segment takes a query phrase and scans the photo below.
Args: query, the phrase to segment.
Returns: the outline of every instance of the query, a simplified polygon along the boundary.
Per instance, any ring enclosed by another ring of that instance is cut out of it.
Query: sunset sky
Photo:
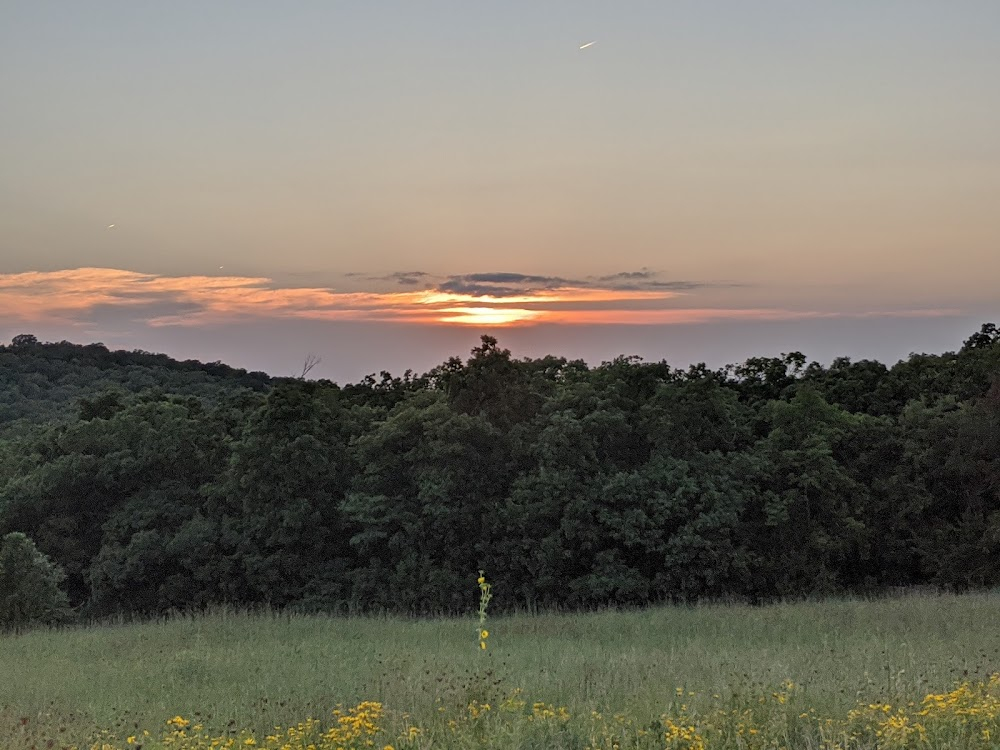
[[[466,355],[482,333],[491,333],[518,356],[556,354],[597,363],[620,354],[715,365],[797,349],[824,363],[841,354],[893,362],[911,352],[954,349],[984,321],[1000,321],[1000,7],[996,0],[685,1],[324,2],[17,2],[0,1],[0,342],[19,333],[190,357],[288,375],[311,353],[323,360],[312,374],[344,382],[384,369],[425,371],[452,355]]]

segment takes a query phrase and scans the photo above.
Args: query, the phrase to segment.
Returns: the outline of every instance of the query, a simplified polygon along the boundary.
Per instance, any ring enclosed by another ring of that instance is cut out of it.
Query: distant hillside
[[[99,343],[81,345],[68,342],[42,343],[29,333],[14,337],[10,345],[0,347],[0,434],[16,434],[31,425],[63,420],[74,415],[83,402],[96,402],[119,390],[123,395],[155,390],[182,396],[192,396],[211,402],[224,393],[245,390],[262,392],[276,381],[265,373],[233,368],[219,362],[205,363],[193,360],[177,361],[164,354],[155,354],[144,351],[113,351]]]

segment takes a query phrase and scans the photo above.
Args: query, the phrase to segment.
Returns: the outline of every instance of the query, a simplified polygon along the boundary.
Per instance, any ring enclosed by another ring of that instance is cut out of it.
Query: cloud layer
[[[263,277],[221,276],[169,276],[106,268],[80,268],[57,271],[0,274],[0,314],[8,319],[30,322],[81,324],[109,316],[154,327],[211,325],[259,319],[294,319],[494,327],[549,323],[643,325],[697,323],[719,320],[788,320],[829,317],[900,316],[932,317],[958,314],[956,310],[936,309],[845,312],[746,307],[696,306],[690,298],[698,288],[734,285],[660,279],[656,273],[646,269],[582,279],[504,272],[476,273],[441,277],[414,270],[379,276],[350,275],[351,283],[378,282],[404,288],[398,291],[338,291],[332,288],[283,286]]]

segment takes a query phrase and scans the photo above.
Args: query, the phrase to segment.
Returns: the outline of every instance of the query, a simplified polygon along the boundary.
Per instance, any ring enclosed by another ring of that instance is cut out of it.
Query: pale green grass
[[[218,612],[208,616],[0,637],[0,737],[18,727],[23,717],[43,735],[59,736],[127,723],[155,729],[174,714],[206,717],[209,726],[259,729],[326,714],[336,705],[377,699],[393,710],[411,712],[417,724],[441,704],[461,709],[472,698],[495,700],[520,686],[526,698],[568,707],[571,713],[624,710],[641,720],[656,717],[675,700],[677,687],[697,694],[688,703],[770,691],[788,678],[800,686],[803,701],[823,715],[843,715],[860,700],[914,701],[963,679],[977,680],[1000,670],[1000,594],[911,596],[886,600],[790,603],[757,608],[734,605],[658,608],[635,612],[523,615],[490,619],[490,651],[479,652],[475,618],[422,620],[279,615]]]

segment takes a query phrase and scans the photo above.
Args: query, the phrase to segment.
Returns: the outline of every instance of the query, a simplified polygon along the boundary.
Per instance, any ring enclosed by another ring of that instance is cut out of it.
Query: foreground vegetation
[[[827,368],[795,352],[714,371],[620,358],[595,368],[555,357],[518,361],[487,336],[464,363],[455,357],[424,376],[374,379],[341,387],[328,382],[275,381],[222,367],[22,338],[0,349],[0,396],[18,429],[0,442],[0,537],[21,532],[63,572],[70,604],[85,615],[150,614],[215,606],[293,608],[299,611],[435,613],[466,611],[462,587],[470,570],[495,570],[501,607],[592,607],[730,598],[759,602],[795,596],[862,594],[915,584],[962,590],[1000,585],[1000,330],[988,323],[955,353],[914,355],[894,366],[838,359]],[[49,398],[65,409],[68,395],[77,394],[73,416],[49,423]],[[29,430],[23,423],[32,414],[42,419]]]
[[[208,747],[213,739],[246,747],[332,747],[457,748],[538,748],[893,747],[974,748],[995,746],[1000,690],[991,675],[1000,671],[1000,594],[977,594],[781,604],[755,608],[725,604],[580,614],[515,615],[489,618],[489,649],[479,648],[480,630],[476,618],[422,619],[338,617],[220,611],[204,616],[61,631],[36,631],[1,639],[0,747],[181,747]]]

